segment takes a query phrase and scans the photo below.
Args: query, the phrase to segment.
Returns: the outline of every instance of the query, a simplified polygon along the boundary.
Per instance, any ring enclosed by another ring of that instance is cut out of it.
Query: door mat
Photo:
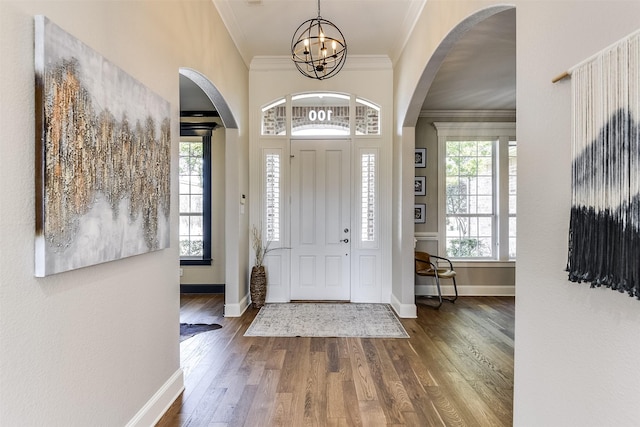
[[[372,338],[409,338],[408,334],[395,314],[388,304],[346,303],[278,303],[264,305],[246,332],[244,336],[281,337],[349,337]]]

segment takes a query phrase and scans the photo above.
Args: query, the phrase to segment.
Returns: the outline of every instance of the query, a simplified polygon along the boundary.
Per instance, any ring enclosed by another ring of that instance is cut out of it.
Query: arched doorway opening
[[[189,68],[180,68],[181,133],[188,134],[181,152],[181,175],[185,176],[180,188],[181,229],[180,233],[181,257],[181,285],[194,285],[189,289],[202,291],[225,292],[225,305],[236,303],[240,290],[228,285],[239,281],[227,278],[238,270],[238,233],[228,233],[237,225],[235,216],[228,213],[235,204],[230,201],[231,193],[227,187],[229,182],[235,181],[231,176],[233,169],[225,167],[229,146],[234,144],[237,136],[237,124],[228,104],[210,80],[200,72]],[[191,170],[189,162],[202,154],[208,155],[208,166],[200,170],[199,164],[206,166],[207,162],[199,163]],[[204,236],[208,231],[209,237]],[[206,210],[203,205],[208,205]]]
[[[442,247],[442,243],[446,237],[443,232],[444,222],[442,216],[445,206],[440,195],[446,179],[441,172],[445,167],[441,149],[438,145],[438,134],[433,123],[441,121],[453,122],[468,121],[515,121],[515,10],[514,6],[500,5],[477,11],[455,25],[437,46],[425,65],[407,107],[406,113],[399,124],[402,130],[403,159],[401,176],[402,222],[407,225],[401,227],[401,248],[398,254],[413,253],[414,246],[425,245],[434,251]],[[479,71],[475,64],[492,59],[488,57],[479,58],[481,40],[489,40],[491,35],[512,49],[509,69],[497,68],[492,72],[486,71],[490,68]],[[414,274],[408,274],[403,277],[403,302],[414,301],[416,291]],[[505,78],[505,73],[510,81],[508,91],[510,99],[506,103],[499,97],[491,96],[503,90],[491,85],[495,78]],[[416,148],[426,148],[426,169],[421,169],[406,161]],[[481,287],[463,287],[463,291],[483,292],[490,296],[505,289],[489,286]],[[427,187],[424,195],[415,193],[415,176],[424,175]],[[417,225],[413,214],[417,205],[425,206],[427,220]],[[403,261],[403,271],[413,271],[413,261],[407,257]],[[502,277],[498,280],[512,280],[509,292],[514,292],[515,280]],[[506,23],[506,30],[502,27]]]

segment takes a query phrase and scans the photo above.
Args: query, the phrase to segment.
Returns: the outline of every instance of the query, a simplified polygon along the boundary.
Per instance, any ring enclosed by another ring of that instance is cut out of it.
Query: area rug
[[[244,336],[279,337],[349,337],[372,338],[408,338],[409,336],[388,304],[340,303],[276,303],[263,306],[246,332]]]
[[[222,328],[222,326],[218,324],[194,324],[180,323],[180,342],[192,337],[198,333],[205,332]]]

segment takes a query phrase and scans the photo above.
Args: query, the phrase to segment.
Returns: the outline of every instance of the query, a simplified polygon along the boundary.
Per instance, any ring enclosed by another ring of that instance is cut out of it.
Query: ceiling
[[[215,111],[214,106],[204,92],[190,79],[181,74],[180,75],[180,111],[186,111],[190,112],[197,111]]]
[[[349,54],[358,55],[387,55],[394,61],[413,27],[415,21],[426,0],[322,0],[320,4],[322,18],[329,20],[340,28],[346,39]],[[317,17],[318,5],[317,0],[213,0],[247,66],[254,56],[290,56],[291,39],[298,26],[308,19]]]
[[[516,56],[515,10],[511,9],[492,16],[468,31],[456,44],[448,54],[431,86],[422,110],[515,110],[515,83]],[[321,0],[321,17],[333,22],[344,34],[347,42],[349,55],[387,55],[393,62],[397,59],[426,0]],[[317,0],[212,0],[219,12],[247,66],[255,56],[290,56],[291,37],[299,25],[306,20],[317,16]],[[213,108],[207,98],[187,79],[181,76],[181,110],[205,110]]]

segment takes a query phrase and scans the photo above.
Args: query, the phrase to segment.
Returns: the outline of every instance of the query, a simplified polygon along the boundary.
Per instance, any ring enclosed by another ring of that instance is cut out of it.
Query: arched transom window
[[[337,93],[316,92],[297,94],[290,97],[290,119],[287,115],[287,98],[278,99],[262,108],[262,118],[261,135],[283,136],[288,134],[292,136],[323,136],[380,135],[380,107],[373,103],[355,96]]]

